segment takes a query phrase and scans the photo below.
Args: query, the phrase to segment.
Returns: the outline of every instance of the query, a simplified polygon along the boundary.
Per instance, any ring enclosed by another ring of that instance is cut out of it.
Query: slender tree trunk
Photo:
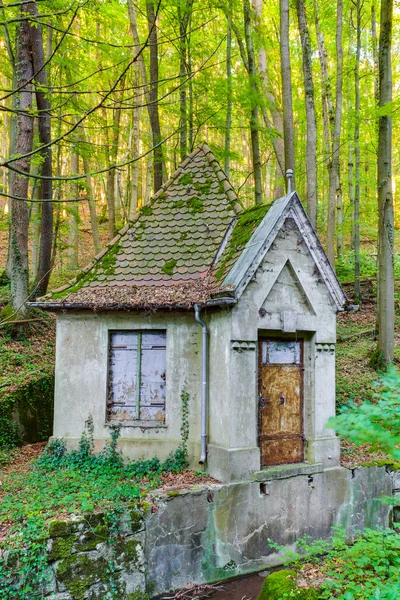
[[[316,0],[314,0],[314,9],[316,32],[321,73],[322,93],[323,122],[324,130],[325,155],[329,171],[329,162],[332,132],[334,128],[334,113],[332,99],[331,86],[328,68],[328,56],[322,32],[320,26],[318,11]]]
[[[31,232],[32,232],[31,241],[31,250],[30,271],[33,278],[36,279],[39,259],[40,237],[41,211],[41,204],[38,202],[32,202],[32,206],[30,214]],[[40,186],[36,184],[35,190],[32,190],[32,198],[33,200],[38,198],[40,194]]]
[[[71,202],[69,205],[70,216],[69,221],[69,230],[68,253],[68,268],[75,271],[78,267],[78,234],[79,212],[79,202]],[[78,149],[74,148],[71,157],[71,170],[72,174],[78,174],[79,170],[79,160],[77,150]],[[78,198],[79,188],[79,184],[74,180],[71,184],[71,198]]]
[[[100,251],[101,247],[99,236],[96,208],[95,195],[94,195],[92,183],[90,175],[90,163],[88,158],[89,146],[86,137],[84,128],[80,127],[80,135],[81,139],[84,143],[81,155],[84,171],[86,174],[86,184],[90,217],[93,242],[94,249],[97,254]]]
[[[160,125],[158,101],[158,82],[159,78],[158,71],[158,39],[156,19],[154,8],[154,0],[147,0],[146,5],[149,33],[150,55],[150,74],[149,97],[150,101],[149,108],[149,115],[153,139],[153,168],[154,194],[161,188],[163,179],[163,150],[161,144],[162,139]]]
[[[353,142],[350,138],[349,143],[348,166],[348,189],[349,199],[352,209],[353,216],[353,220],[351,236],[351,247],[354,251],[354,182],[353,178],[354,162],[353,152],[354,150],[353,146]]]
[[[230,174],[230,160],[231,138],[232,116],[232,60],[231,56],[232,50],[232,16],[231,12],[232,10],[231,1],[230,1],[228,10],[227,23],[227,35],[226,58],[226,70],[227,92],[227,105],[225,129],[225,153],[224,168],[226,176],[229,178]]]
[[[262,202],[262,188],[261,165],[261,156],[259,142],[258,107],[258,92],[256,78],[256,73],[254,52],[251,28],[251,12],[249,0],[244,0],[243,4],[244,8],[244,17],[245,37],[247,52],[248,69],[250,93],[251,112],[250,119],[250,127],[252,150],[252,158],[254,182],[255,194],[255,203],[258,204]]]
[[[107,172],[106,195],[108,210],[108,222],[109,236],[110,240],[114,238],[116,231],[116,213],[115,209],[116,205],[116,173],[115,169],[109,169]],[[118,92],[119,97],[113,110],[113,116],[111,142],[109,145],[109,167],[117,162],[118,156],[120,134],[121,106],[123,92]],[[123,88],[124,83],[120,82]]]
[[[40,189],[40,195],[43,200],[41,212],[41,230],[39,259],[37,279],[34,285],[34,295],[39,296],[45,295],[47,290],[51,272],[52,241],[53,235],[52,172],[52,153],[51,146],[41,150],[40,154],[42,160],[41,175],[46,178],[41,180]],[[38,121],[39,141],[42,146],[51,143],[51,117],[49,96],[43,91],[47,85],[48,81],[45,63],[42,29],[41,25],[30,26],[33,70],[36,74],[34,82],[38,112]],[[31,14],[36,17],[38,13],[36,3],[29,4]]]
[[[181,84],[179,92],[180,100],[180,156],[182,161],[186,158],[188,150],[188,121],[187,98],[187,91],[186,80],[188,76],[188,51],[187,30],[193,4],[193,0],[186,0],[178,5],[178,14],[180,38],[179,41],[179,50],[180,70],[179,74]]]
[[[375,0],[372,0],[371,13],[371,32],[372,46],[374,66],[374,71],[375,75],[374,80],[374,96],[377,105],[379,101],[379,68],[378,61],[379,63],[378,51],[377,28],[376,17]]]
[[[255,17],[255,22],[256,30],[260,38],[260,48],[258,54],[258,70],[261,83],[262,92],[266,98],[272,120],[272,124],[269,118],[267,108],[263,102],[261,108],[264,122],[266,129],[275,130],[272,134],[272,143],[278,167],[277,174],[277,178],[284,180],[285,174],[284,161],[285,163],[283,132],[283,121],[281,112],[277,106],[277,102],[270,85],[267,66],[267,55],[264,41],[262,35],[262,12],[263,4],[262,0],[252,0]],[[283,195],[283,187],[280,183],[275,186],[275,197],[279,197]]]
[[[356,59],[354,73],[355,103],[354,147],[355,149],[355,183],[354,206],[354,233],[355,279],[355,301],[360,303],[362,298],[361,294],[360,275],[360,144],[359,140],[360,132],[360,85],[359,76],[361,45],[361,4],[360,0],[356,0]]]
[[[335,264],[335,232],[337,205],[337,195],[340,184],[339,179],[339,168],[340,146],[341,128],[342,106],[343,61],[343,54],[342,31],[343,25],[342,4],[342,0],[337,0],[337,15],[336,38],[336,61],[337,67],[336,80],[335,115],[332,139],[332,148],[329,169],[329,185],[328,210],[327,255],[333,267]]]
[[[158,91],[149,91],[148,81],[143,52],[138,58],[138,63],[142,80],[143,92],[146,101],[150,124],[153,146],[162,139],[161,137],[159,120],[157,99]],[[127,0],[129,17],[130,23],[130,27],[135,46],[134,52],[137,53],[141,47],[137,25],[136,8],[133,0]],[[157,156],[157,164],[161,165],[161,182],[160,179],[160,170],[159,166],[157,172],[157,185],[161,187],[163,178],[166,178],[166,172],[162,146],[154,150],[153,154]],[[156,47],[156,52],[152,52],[156,55],[156,74],[157,72],[156,84],[158,89],[158,52]],[[152,87],[152,73],[150,73],[150,87]],[[154,16],[154,4],[151,12]],[[157,41],[157,33],[155,29],[155,36]],[[156,102],[152,100],[155,94]],[[153,43],[152,39],[149,39],[151,45]],[[155,66],[151,65],[150,71]],[[154,178],[156,175],[154,172]]]
[[[343,201],[341,181],[340,174],[340,169],[339,172],[337,182],[336,196],[337,202],[337,231],[336,248],[337,256],[340,257],[343,255]]]
[[[24,19],[19,26],[17,37],[16,86],[22,90],[16,96],[16,106],[19,111],[16,118],[15,151],[16,155],[24,155],[32,150],[33,140],[33,118],[30,112],[32,108],[32,85],[27,83],[33,76],[30,48],[30,23]],[[14,200],[12,203],[10,235],[11,281],[11,306],[17,315],[25,316],[27,310],[25,304],[28,298],[28,237],[29,215],[28,203],[24,200]],[[23,198],[28,198],[28,178],[12,172],[10,189],[11,195]],[[16,168],[27,173],[30,171],[30,159],[22,157],[13,163]],[[21,16],[29,10],[28,4],[22,4],[21,9]]]
[[[137,211],[138,203],[139,179],[139,162],[137,161],[132,164],[129,210],[129,219],[132,220],[135,216]],[[140,152],[139,148],[140,140],[140,107],[136,106],[132,112],[132,156],[136,158],[138,157]],[[134,69],[134,77],[135,95],[137,94],[136,89],[139,90],[139,73],[138,69]]]
[[[378,348],[386,365],[390,364],[393,360],[394,342],[394,278],[393,259],[394,237],[394,214],[392,188],[392,116],[379,116],[378,165],[378,214],[379,220],[378,235],[379,239],[378,256],[378,286],[379,290],[377,314],[379,333]],[[392,102],[392,76],[391,53],[393,10],[393,0],[381,0],[380,30],[379,43],[379,106],[383,107]]]
[[[307,181],[307,200],[308,214],[313,225],[316,229],[317,215],[317,162],[316,158],[317,150],[317,138],[316,121],[314,99],[314,90],[312,68],[312,51],[305,10],[304,0],[297,0],[296,5],[300,35],[302,47],[303,63],[303,68],[307,129],[306,163]]]
[[[281,67],[282,94],[283,114],[283,124],[285,157],[285,172],[290,168],[294,174],[295,168],[294,142],[293,121],[292,96],[291,70],[289,40],[289,0],[280,0],[280,45]],[[293,178],[293,188],[295,185],[295,181]]]

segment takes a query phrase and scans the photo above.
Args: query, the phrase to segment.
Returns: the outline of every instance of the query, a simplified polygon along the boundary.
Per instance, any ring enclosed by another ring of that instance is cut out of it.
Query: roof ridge
[[[204,141],[198,146],[204,153],[215,173],[219,181],[223,183],[224,192],[229,199],[236,214],[238,214],[243,208],[238,196],[228,178],[225,172],[222,168],[208,144]]]

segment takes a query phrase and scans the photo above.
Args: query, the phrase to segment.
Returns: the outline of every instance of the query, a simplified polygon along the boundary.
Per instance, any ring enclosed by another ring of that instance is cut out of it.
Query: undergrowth
[[[140,461],[126,461],[118,447],[120,427],[112,428],[110,439],[99,454],[94,455],[94,440],[93,419],[89,417],[76,450],[68,451],[64,440],[58,438],[51,441],[37,461],[33,462],[29,471],[9,473],[2,481],[2,497],[0,505],[0,528],[7,529],[7,535],[0,543],[0,598],[14,598],[18,600],[36,600],[40,598],[46,583],[46,550],[49,522],[55,518],[99,512],[103,512],[110,532],[109,543],[118,538],[120,518],[126,508],[144,509],[144,499],[148,492],[161,484],[163,474],[170,472],[179,472],[188,466],[187,444],[188,436],[188,394],[184,390],[181,395],[182,405],[182,434],[180,447],[163,462],[157,457]],[[109,564],[109,571],[113,574],[113,565]],[[111,594],[109,598],[118,597]]]
[[[323,583],[317,589],[317,597],[321,599],[358,600],[397,600],[400,595],[400,534],[392,529],[380,529],[376,530],[366,529],[354,543],[347,539],[344,530],[339,527],[334,529],[333,534],[329,540],[323,540],[311,541],[311,537],[305,537],[297,541],[293,549],[289,551],[285,548],[271,542],[270,546],[274,549],[283,553],[286,558],[285,563],[294,567],[302,579],[302,569],[306,571],[310,564],[315,566],[315,570],[318,574],[318,579],[322,579]]]

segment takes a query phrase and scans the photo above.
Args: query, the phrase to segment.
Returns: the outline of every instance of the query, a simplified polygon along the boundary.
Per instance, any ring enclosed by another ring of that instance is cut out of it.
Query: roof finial
[[[286,170],[287,186],[287,194],[290,194],[292,191],[291,186],[292,188],[292,183],[294,176],[293,170],[292,169],[288,169]]]

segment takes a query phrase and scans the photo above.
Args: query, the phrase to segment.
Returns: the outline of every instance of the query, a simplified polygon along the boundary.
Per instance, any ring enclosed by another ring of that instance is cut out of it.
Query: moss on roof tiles
[[[268,204],[261,204],[245,209],[239,213],[231,235],[224,251],[219,261],[216,273],[216,280],[220,282],[229,271],[235,260],[241,253],[273,203]]]
[[[68,289],[61,289],[52,295],[53,299],[65,299],[73,293],[76,302],[82,288],[100,288],[116,285],[121,286],[125,280],[127,287],[141,285],[146,277],[166,286],[182,278],[203,276],[211,267],[227,228],[238,211],[238,200],[208,146],[204,145],[191,154],[183,164],[147,205],[141,208],[136,219],[104,255],[100,254],[92,267],[74,281]]]

